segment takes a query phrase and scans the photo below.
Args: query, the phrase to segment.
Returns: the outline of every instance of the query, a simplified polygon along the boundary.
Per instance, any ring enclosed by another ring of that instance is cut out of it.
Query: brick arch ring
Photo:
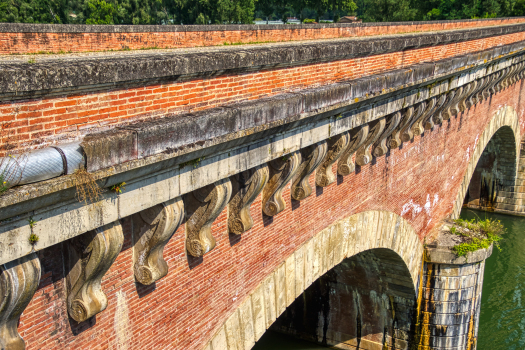
[[[371,249],[386,248],[396,252],[406,265],[412,279],[414,288],[414,296],[416,296],[423,259],[423,245],[410,223],[393,212],[372,210],[359,213],[340,220],[321,231],[298,248],[289,257],[267,276],[219,328],[203,350],[243,350],[250,349],[269,327],[285,310],[300,295],[317,279],[345,259]]]
[[[453,207],[453,211],[451,216],[454,220],[458,218],[463,204],[464,199],[477,164],[481,156],[487,145],[495,134],[503,128],[510,128],[515,137],[513,141],[514,141],[516,149],[516,170],[518,164],[520,151],[519,153],[521,135],[520,137],[519,119],[517,114],[513,107],[509,106],[505,106],[496,111],[479,138],[468,164],[466,172],[464,176]],[[515,179],[516,174],[514,174]]]

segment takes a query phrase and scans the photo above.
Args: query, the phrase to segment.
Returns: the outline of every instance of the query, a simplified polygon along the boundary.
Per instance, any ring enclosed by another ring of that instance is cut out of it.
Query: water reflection
[[[481,313],[478,337],[478,350],[520,350],[525,349],[525,310],[523,296],[525,289],[525,277],[524,273],[525,259],[525,218],[467,210],[462,212],[462,218],[472,219],[477,215],[482,219],[487,218],[500,220],[508,230],[501,244],[502,252],[495,249],[493,255],[486,261],[481,308]]]

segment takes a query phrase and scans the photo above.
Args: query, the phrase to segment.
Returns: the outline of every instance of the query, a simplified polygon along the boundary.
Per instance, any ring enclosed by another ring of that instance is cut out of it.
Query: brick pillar
[[[458,257],[448,247],[429,246],[426,250],[422,282],[418,302],[420,311],[416,332],[416,338],[419,344],[418,349],[423,350],[475,350],[476,348],[485,259],[491,255],[492,247],[470,253],[465,257]]]

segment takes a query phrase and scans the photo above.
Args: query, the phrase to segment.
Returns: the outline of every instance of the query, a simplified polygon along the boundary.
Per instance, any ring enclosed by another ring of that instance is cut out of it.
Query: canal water
[[[481,308],[481,314],[477,350],[525,350],[525,217],[518,217],[468,210],[464,210],[461,215],[463,219],[471,219],[477,216],[482,219],[488,218],[500,220],[508,230],[501,244],[502,252],[495,249],[493,254],[486,262]],[[328,348],[274,332],[267,331],[253,349],[258,350],[325,350]]]

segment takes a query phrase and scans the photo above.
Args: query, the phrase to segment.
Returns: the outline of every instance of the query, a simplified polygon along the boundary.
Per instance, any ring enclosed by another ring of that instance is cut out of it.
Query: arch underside
[[[471,203],[476,208],[516,212],[517,206],[507,203],[503,196],[513,197],[516,183],[516,173],[520,151],[520,144],[516,140],[521,140],[518,116],[513,107],[505,106],[498,110],[494,115],[479,138],[468,164],[466,172],[454,203],[452,219],[458,218],[468,192],[472,192],[474,198],[477,191],[481,194],[481,185],[492,201],[488,207],[484,201]],[[485,161],[490,165],[490,171],[483,172],[481,168]],[[474,186],[469,190],[474,175]],[[498,197],[498,190],[502,196]],[[499,162],[494,160],[499,157]],[[479,184],[480,188],[476,188]]]
[[[416,325],[417,301],[414,294],[414,285],[406,265],[399,255],[391,249],[379,248],[365,251],[344,260],[314,282],[302,295],[293,302],[271,327],[272,330],[288,334],[320,344],[345,349],[391,349],[406,350],[413,343]]]
[[[415,300],[423,258],[423,246],[411,225],[401,217],[393,213],[384,211],[366,211],[338,221],[317,234],[301,246],[261,282],[260,284],[229,317],[219,328],[210,342],[206,345],[205,350],[246,350],[252,348],[255,343],[286,309],[314,282],[323,284],[330,283],[330,276],[347,271],[360,270],[365,276],[380,270],[384,271],[388,265],[402,272],[397,283],[385,275],[381,281],[398,287],[399,293],[408,300]],[[376,295],[372,295],[369,288],[364,288],[369,291],[360,295],[365,298],[374,298],[378,301],[377,305],[385,305],[385,312],[393,312],[388,305],[391,299],[403,303],[402,299],[396,299],[396,292],[384,293],[375,291]],[[363,270],[364,266],[375,260],[375,269]],[[371,329],[365,331],[377,337],[376,332]],[[331,269],[338,267],[328,274]]]

